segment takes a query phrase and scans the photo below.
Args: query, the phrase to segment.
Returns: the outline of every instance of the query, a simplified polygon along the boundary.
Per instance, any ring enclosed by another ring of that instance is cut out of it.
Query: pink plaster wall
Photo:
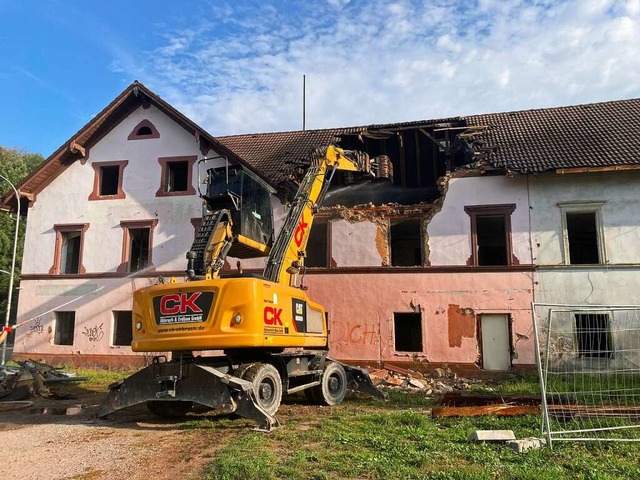
[[[329,313],[331,354],[338,359],[380,362],[393,361],[427,361],[437,363],[476,363],[479,359],[479,341],[477,335],[477,324],[481,313],[504,313],[510,315],[512,323],[512,343],[515,347],[514,365],[535,363],[530,303],[532,299],[532,280],[530,272],[459,273],[338,274],[317,274],[306,277],[310,297],[324,305]],[[424,353],[418,354],[399,353],[394,351],[393,312],[413,312],[422,311],[422,328]]]

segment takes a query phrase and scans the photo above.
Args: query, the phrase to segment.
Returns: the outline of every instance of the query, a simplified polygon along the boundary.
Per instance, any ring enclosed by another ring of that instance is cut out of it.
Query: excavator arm
[[[346,151],[334,146],[328,146],[314,150],[311,159],[311,163],[300,184],[278,237],[271,249],[265,270],[264,276],[271,281],[285,285],[293,286],[295,282],[295,277],[301,270],[308,240],[314,217],[322,203],[336,171],[360,172],[366,176],[376,178],[389,178],[391,171],[391,166],[387,157],[379,157],[371,160],[366,153],[355,151]]]

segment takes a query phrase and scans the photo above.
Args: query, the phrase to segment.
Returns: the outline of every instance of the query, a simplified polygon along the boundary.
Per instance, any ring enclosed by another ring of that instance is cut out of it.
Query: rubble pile
[[[57,394],[51,392],[45,384],[57,382],[64,382],[86,380],[86,377],[78,377],[71,373],[61,371],[49,365],[31,360],[21,362],[16,362],[20,367],[14,367],[6,366],[0,367],[0,401],[17,401],[24,400],[36,396],[41,396],[47,398],[58,398]]]
[[[467,390],[473,384],[481,383],[481,380],[459,377],[448,368],[437,368],[433,370],[428,374],[423,374],[416,371],[395,366],[396,365],[385,364],[383,369],[373,369],[368,372],[374,384],[375,385],[409,391],[423,392],[427,395],[441,395],[455,391]]]

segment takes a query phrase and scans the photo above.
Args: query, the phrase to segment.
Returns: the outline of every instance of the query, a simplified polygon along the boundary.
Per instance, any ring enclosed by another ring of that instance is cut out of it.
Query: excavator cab
[[[208,169],[206,180],[206,192],[202,196],[210,213],[227,209],[231,214],[233,237],[246,238],[268,247],[273,242],[273,218],[270,195],[272,190],[264,181],[240,165],[227,166]],[[233,247],[230,256],[245,258],[250,255],[239,256],[233,253]],[[263,256],[260,254],[252,256]]]

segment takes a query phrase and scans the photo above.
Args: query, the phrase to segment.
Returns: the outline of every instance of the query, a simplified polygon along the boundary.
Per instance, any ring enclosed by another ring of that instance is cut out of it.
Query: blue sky
[[[101,2],[82,0],[0,0],[0,146],[22,148],[48,156],[137,78],[214,135],[301,129],[302,74],[307,74],[307,128],[320,128],[404,121],[640,97],[640,0],[419,0],[194,1],[151,0]]]

